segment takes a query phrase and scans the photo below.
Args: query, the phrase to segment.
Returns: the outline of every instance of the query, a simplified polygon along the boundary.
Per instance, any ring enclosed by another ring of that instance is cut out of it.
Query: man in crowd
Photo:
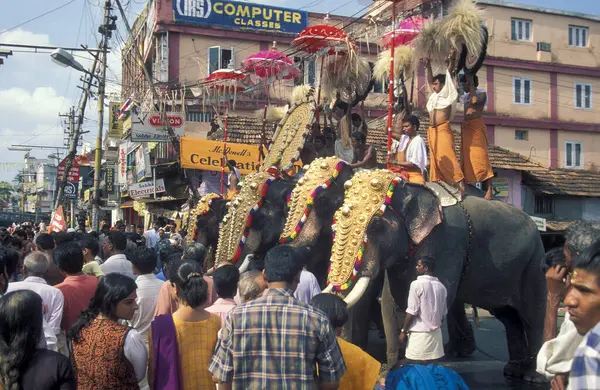
[[[241,303],[246,303],[250,301],[254,300],[260,297],[266,289],[267,285],[264,279],[262,272],[257,270],[249,270],[242,274],[239,281],[238,286],[238,292]]]
[[[53,254],[56,246],[55,241],[52,235],[45,233],[40,233],[36,239],[35,242],[37,249],[42,252],[46,255],[49,263],[48,268],[46,272],[43,277],[50,286],[54,286],[60,283],[64,280],[64,275],[60,271],[54,259]]]
[[[485,199],[492,200],[492,184],[491,180],[494,176],[488,155],[488,148],[487,131],[483,119],[483,110],[487,100],[487,95],[485,91],[481,89],[477,89],[478,85],[478,79],[476,75],[468,72],[465,76],[467,92],[461,97],[461,101],[464,105],[464,121],[462,125],[461,138],[461,146],[462,168],[466,183],[473,184],[479,182],[485,185],[486,189]]]
[[[89,235],[88,235],[78,242],[82,248],[84,259],[85,264],[82,269],[85,274],[88,275],[99,277],[103,276],[104,274],[97,259],[100,247],[97,239],[96,239]]]
[[[234,307],[229,314],[221,331],[222,335],[214,354],[209,370],[220,384],[220,389],[271,389],[288,387],[291,382],[298,388],[337,389],[341,378],[347,370],[336,340],[334,331],[325,314],[294,298],[292,293],[299,281],[303,263],[296,248],[286,245],[280,245],[269,250],[266,254],[264,276],[268,284],[268,290],[262,297],[243,305]],[[247,363],[248,356],[253,356],[252,364]]]
[[[105,275],[111,273],[119,273],[129,277],[135,279],[132,268],[132,264],[126,257],[123,252],[127,249],[127,240],[125,234],[119,231],[112,231],[108,233],[106,238],[103,243],[103,249],[106,260],[101,266],[102,271]]]
[[[372,169],[377,168],[377,152],[374,146],[370,145],[366,143],[366,135],[362,132],[354,132],[351,136],[351,140],[354,151],[354,158],[352,164],[350,164],[350,167],[355,168]]]
[[[55,286],[62,292],[64,299],[63,315],[61,327],[63,331],[59,337],[58,346],[59,351],[68,356],[69,354],[66,348],[66,334],[78,318],[83,310],[87,309],[98,283],[98,278],[93,276],[85,275],[82,271],[84,263],[83,256],[83,252],[79,244],[72,242],[66,242],[56,247],[54,252],[55,260],[59,268],[66,277],[62,283]]]
[[[435,262],[432,258],[424,256],[417,261],[416,269],[418,276],[416,280],[411,283],[409,293],[404,325],[400,335],[400,343],[407,343],[405,356],[409,361],[423,364],[440,359],[444,356],[443,341],[441,327],[443,318],[447,313],[447,291],[445,287],[433,274]]]
[[[219,315],[221,319],[221,323],[224,323],[230,310],[234,308],[236,305],[234,298],[236,294],[240,275],[237,267],[231,264],[226,264],[217,268],[212,275],[214,285],[218,298],[214,303],[214,304],[206,308],[206,311]]]
[[[129,324],[134,328],[147,340],[147,334],[153,319],[158,299],[159,292],[164,282],[157,279],[154,273],[157,255],[155,251],[151,249],[143,247],[137,247],[132,258],[133,271],[136,276],[137,291],[136,292],[137,296],[136,301],[138,308]]]
[[[27,256],[24,260],[24,273],[25,279],[20,282],[14,282],[9,284],[7,292],[22,290],[30,290],[35,292],[42,298],[43,304],[44,333],[46,341],[46,348],[57,351],[57,336],[61,330],[61,324],[63,313],[64,298],[62,292],[58,289],[47,284],[43,277],[47,270],[49,262],[45,254],[39,251],[34,251]]]
[[[312,298],[317,295],[321,293],[321,289],[317,280],[313,273],[307,270],[305,265],[301,271],[300,280],[294,292],[294,297],[299,300],[307,304],[309,304]],[[309,254],[307,253],[303,253],[303,258],[306,259]]]
[[[593,389],[600,389],[600,240],[598,240],[579,255],[574,263],[574,269],[571,280],[571,287],[564,301],[570,317],[580,335],[585,336],[575,353],[569,378],[569,388],[576,390]],[[554,382],[552,389],[558,388]]]
[[[146,246],[149,248],[155,248],[156,244],[158,241],[158,234],[159,224],[158,220],[155,220],[152,224],[152,228],[145,232],[143,234],[146,240]]]
[[[430,126],[428,132],[428,139],[430,155],[430,182],[442,181],[451,185],[458,185],[463,195],[465,190],[463,173],[455,152],[454,143],[454,136],[450,124],[450,120],[453,107],[458,97],[458,93],[451,76],[454,66],[456,51],[452,50],[447,61],[448,67],[445,75],[439,74],[434,76],[429,58],[425,60],[428,82],[433,91],[429,98],[427,106],[430,116]]]
[[[418,133],[420,122],[418,118],[414,115],[408,115],[395,123],[400,123],[402,127],[399,135],[397,130],[393,131],[393,137],[399,137],[392,150],[395,154],[391,156],[392,171],[399,171],[407,177],[407,181],[412,183],[425,184],[425,178],[424,174],[428,164],[427,151],[425,143],[421,136]]]

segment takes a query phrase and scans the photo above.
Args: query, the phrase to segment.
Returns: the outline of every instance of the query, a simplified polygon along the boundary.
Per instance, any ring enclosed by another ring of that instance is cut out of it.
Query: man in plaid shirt
[[[262,297],[243,305],[238,306],[231,310],[221,330],[222,333],[209,368],[215,379],[221,384],[219,389],[269,389],[288,390],[337,389],[341,378],[347,370],[333,330],[326,315],[322,312],[292,297],[299,280],[303,263],[298,250],[290,246],[280,245],[270,250],[266,253],[264,276],[268,284],[268,288]]]
[[[580,334],[585,336],[578,348],[573,359],[569,380],[569,388],[575,390],[600,389],[600,241],[597,241],[589,247],[575,260],[574,269],[571,279],[571,287],[563,303],[567,306],[571,320]],[[557,388],[553,382],[553,389]]]

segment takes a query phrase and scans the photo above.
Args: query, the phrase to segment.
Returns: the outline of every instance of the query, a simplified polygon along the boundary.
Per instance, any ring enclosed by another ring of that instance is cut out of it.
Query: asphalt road
[[[480,309],[480,328],[473,326],[478,349],[474,354],[467,358],[460,358],[444,359],[440,364],[452,369],[461,375],[469,387],[474,390],[501,390],[508,389],[515,390],[550,389],[549,384],[535,385],[518,380],[509,379],[504,377],[503,372],[504,365],[508,358],[504,326],[492,316]],[[380,361],[385,361],[385,340],[379,339],[377,331],[370,331],[368,352]],[[447,341],[447,335],[444,331],[444,340]],[[472,323],[471,315],[469,314],[469,319]]]

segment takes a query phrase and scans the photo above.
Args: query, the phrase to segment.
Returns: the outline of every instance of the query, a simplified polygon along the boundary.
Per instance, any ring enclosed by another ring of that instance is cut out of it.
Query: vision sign
[[[214,0],[173,0],[174,21],[238,28],[295,34],[300,32],[308,26],[308,13],[304,11],[236,1]]]

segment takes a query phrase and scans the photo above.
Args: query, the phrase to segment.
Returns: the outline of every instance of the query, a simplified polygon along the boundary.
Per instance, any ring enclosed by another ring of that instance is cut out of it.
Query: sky
[[[13,56],[6,58],[0,68],[0,180],[12,181],[20,168],[10,163],[23,163],[24,152],[8,151],[7,147],[13,144],[63,146],[64,124],[58,113],[67,113],[70,106],[77,105],[81,91],[78,87],[81,75],[78,71],[56,65],[50,59],[49,53],[42,54],[22,53],[13,48]],[[27,0],[23,1],[4,1],[0,15],[0,43],[12,43],[76,47],[83,45],[97,48],[99,37],[97,29],[102,20],[104,0]],[[353,15],[369,5],[369,0],[350,0],[343,3],[339,0],[255,0],[255,2],[324,13],[335,10],[334,14]],[[110,41],[112,51],[108,58],[107,91],[114,96],[118,94],[121,75],[119,50],[126,35],[126,29],[119,19],[118,32]],[[579,0],[567,2],[560,0],[518,0],[512,2],[591,14],[600,15],[600,0]],[[84,135],[84,141],[93,146],[97,129],[97,106],[95,101],[91,101],[86,110],[86,120],[82,128],[90,133]],[[145,0],[123,0],[130,25],[146,4]],[[53,150],[34,150],[30,154],[38,158],[45,158]],[[86,67],[90,64],[85,53],[77,53],[76,59]],[[28,23],[23,23],[64,4],[68,4],[54,12]]]

